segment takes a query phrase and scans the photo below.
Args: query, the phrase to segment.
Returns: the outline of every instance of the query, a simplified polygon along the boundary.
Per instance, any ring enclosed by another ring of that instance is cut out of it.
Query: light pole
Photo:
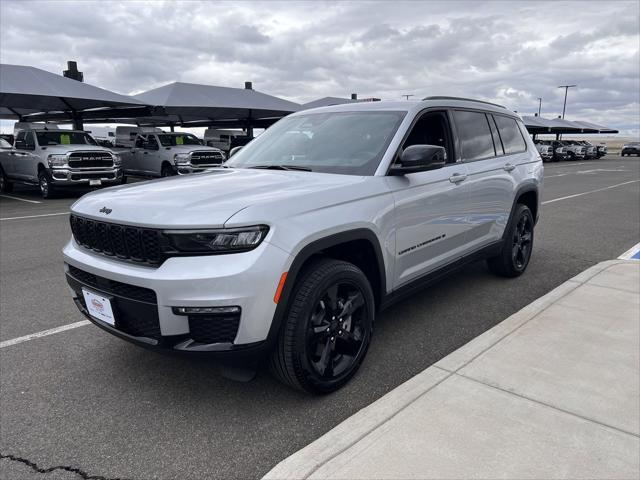
[[[542,98],[540,97],[538,97],[539,102],[538,117],[540,117],[541,113],[541,106]]]
[[[404,94],[400,96],[407,98],[405,99],[408,100],[409,100],[409,97],[415,96],[412,94]]]
[[[567,94],[569,88],[576,87],[577,85],[573,84],[575,85],[564,85],[557,87],[560,88],[565,88],[564,104],[563,107],[562,119],[564,119],[565,115],[566,108]]]

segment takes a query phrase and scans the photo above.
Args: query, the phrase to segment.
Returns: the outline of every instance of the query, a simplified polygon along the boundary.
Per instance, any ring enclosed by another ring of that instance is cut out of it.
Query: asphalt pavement
[[[372,345],[359,374],[342,390],[326,397],[312,397],[290,390],[262,372],[250,383],[237,383],[219,376],[216,366],[205,361],[163,356],[132,346],[90,325],[0,348],[0,453],[13,457],[0,459],[0,477],[5,478],[178,478],[256,478],[351,415],[570,278],[598,262],[617,257],[640,240],[640,159],[610,156],[600,160],[546,164],[541,220],[537,227],[533,258],[526,274],[512,281],[492,276],[480,262],[388,310],[378,318]],[[83,320],[70,299],[63,274],[60,250],[70,235],[66,211],[78,194],[43,202],[34,190],[19,188],[10,198],[0,196],[0,342]],[[35,471],[61,467],[43,475]]]

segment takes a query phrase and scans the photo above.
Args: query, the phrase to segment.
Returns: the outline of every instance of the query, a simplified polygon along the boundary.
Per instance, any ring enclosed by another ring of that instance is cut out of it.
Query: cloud
[[[67,60],[77,60],[87,82],[122,93],[136,93],[174,81],[183,81],[242,87],[245,80],[252,80],[256,89],[303,103],[327,95],[346,97],[351,93],[399,100],[402,94],[414,94],[416,98],[429,95],[455,95],[493,100],[522,113],[537,112],[538,97],[543,97],[542,112],[552,117],[561,113],[564,92],[557,85],[576,82],[579,86],[569,92],[569,118],[595,120],[638,135],[640,119],[639,5],[637,1],[581,2],[482,2],[478,1],[420,2],[116,2],[0,1],[0,62],[31,65],[59,73]]]

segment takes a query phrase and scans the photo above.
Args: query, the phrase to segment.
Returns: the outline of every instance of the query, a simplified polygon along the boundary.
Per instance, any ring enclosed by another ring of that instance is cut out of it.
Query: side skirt
[[[381,311],[400,301],[405,299],[426,288],[440,281],[446,277],[460,270],[465,266],[476,261],[492,257],[497,255],[501,252],[503,241],[496,241],[480,249],[466,255],[457,260],[423,276],[413,280],[388,294],[383,298],[379,310]]]

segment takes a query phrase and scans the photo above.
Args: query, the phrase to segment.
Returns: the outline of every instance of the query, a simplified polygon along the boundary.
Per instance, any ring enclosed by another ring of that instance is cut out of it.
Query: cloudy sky
[[[601,1],[533,2],[432,1],[250,2],[136,2],[4,1],[0,2],[0,62],[30,65],[57,73],[64,69],[66,60],[77,60],[86,82],[129,95],[175,81],[242,87],[245,80],[253,80],[255,89],[303,103],[327,95],[345,97],[356,91],[360,97],[376,96],[385,99],[400,99],[402,94],[413,94],[417,98],[429,95],[455,95],[493,100],[526,115],[537,111],[538,97],[543,97],[542,114],[549,116],[561,113],[563,93],[557,85],[579,84],[569,92],[567,118],[588,120],[617,127],[626,134],[638,135],[640,120],[640,1]]]

